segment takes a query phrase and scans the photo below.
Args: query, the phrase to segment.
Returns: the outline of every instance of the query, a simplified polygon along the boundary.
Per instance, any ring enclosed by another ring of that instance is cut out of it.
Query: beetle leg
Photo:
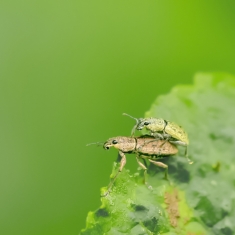
[[[150,162],[157,166],[161,167],[165,169],[165,179],[168,180],[168,165],[167,165],[163,163],[158,161],[154,161],[150,159],[149,160]]]
[[[126,157],[124,153],[120,151],[119,150],[119,154],[121,157],[120,166],[118,171],[112,180],[109,184],[107,188],[108,188],[105,194],[101,195],[101,197],[104,197],[108,195],[113,184],[117,178],[119,174],[122,170],[126,163]]]
[[[172,138],[170,137],[172,136],[164,132],[163,134],[163,138],[166,139]]]
[[[161,147],[169,140],[170,136],[171,135],[169,135],[164,132],[162,133],[164,134],[161,134],[157,132],[153,133],[150,134],[155,137],[157,141],[158,139],[162,140],[166,140],[159,146]]]
[[[187,144],[185,142],[177,140],[172,140],[168,141],[176,145],[179,145],[187,147]]]
[[[186,143],[181,141],[168,141],[171,143],[177,145],[184,146],[185,148],[185,155],[187,159],[189,164],[193,164],[193,160],[192,162],[188,157],[187,148],[188,150],[187,146],[188,147]]]
[[[141,157],[143,161],[144,166],[147,167],[147,162],[146,161],[147,155],[146,158],[143,158],[141,155]]]
[[[151,136],[155,137],[157,139],[164,139],[164,138],[163,134],[156,132],[152,133],[151,132]]]
[[[144,171],[144,183],[147,184],[146,180],[147,168],[142,162],[141,164],[141,162],[138,155],[137,154],[136,159],[138,164]]]
[[[165,146],[164,145],[168,140],[169,139],[165,139],[165,141],[159,146],[161,147]]]
[[[133,137],[135,133],[137,125],[139,124],[137,123],[132,129],[131,133],[131,137]]]
[[[119,172],[121,172],[126,163],[126,158],[125,154],[121,151],[119,151],[119,153],[122,158],[120,164]]]

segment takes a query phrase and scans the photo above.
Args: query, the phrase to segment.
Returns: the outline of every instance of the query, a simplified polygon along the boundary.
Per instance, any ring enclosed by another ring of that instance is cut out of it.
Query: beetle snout
[[[105,143],[103,146],[103,147],[105,150],[109,150],[110,146],[108,143]]]
[[[144,126],[143,125],[139,125],[135,128],[138,130],[142,130]]]

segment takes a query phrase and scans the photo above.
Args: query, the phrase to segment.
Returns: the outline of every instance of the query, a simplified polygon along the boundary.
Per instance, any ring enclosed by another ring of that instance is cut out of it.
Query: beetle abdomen
[[[135,138],[137,139],[136,150],[139,154],[148,155],[173,155],[177,153],[178,151],[177,147],[173,144],[172,144],[165,140],[157,140],[154,138]]]
[[[168,122],[165,128],[165,132],[170,135],[170,136],[187,144],[188,146],[189,142],[187,133],[183,130],[183,128],[175,123],[171,122]]]

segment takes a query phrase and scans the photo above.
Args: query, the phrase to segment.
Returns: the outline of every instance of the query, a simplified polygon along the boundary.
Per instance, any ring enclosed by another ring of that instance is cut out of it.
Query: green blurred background
[[[0,86],[0,152],[0,234],[7,235],[53,235],[76,235],[84,227],[87,211],[96,209],[100,204],[100,187],[108,184],[113,162],[117,155],[117,151],[105,151],[97,146],[85,147],[87,143],[105,140],[116,135],[129,135],[135,121],[121,115],[124,111],[136,117],[142,117],[158,95],[168,92],[172,86],[180,83],[191,84],[194,73],[201,71],[223,71],[235,74],[235,1],[195,1],[190,3],[185,1],[141,1],[137,0],[69,1],[0,1]],[[129,155],[126,167],[132,170],[138,168],[134,158]]]

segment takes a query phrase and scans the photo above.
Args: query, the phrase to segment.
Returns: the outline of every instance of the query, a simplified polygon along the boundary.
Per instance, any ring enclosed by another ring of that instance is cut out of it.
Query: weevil
[[[177,147],[173,144],[167,141],[163,140],[157,140],[151,136],[131,137],[119,136],[108,139],[103,145],[103,149],[107,150],[113,147],[119,150],[119,154],[121,157],[120,166],[118,171],[108,186],[107,191],[103,196],[106,196],[109,192],[112,186],[119,174],[122,170],[126,163],[126,158],[125,153],[135,153],[137,162],[144,171],[144,181],[147,185],[146,181],[147,167],[142,163],[140,159],[146,159],[150,162],[157,166],[161,167],[165,169],[165,173],[164,178],[168,180],[168,166],[165,164],[157,160],[167,156],[175,155],[178,151]]]
[[[186,158],[187,156],[187,147],[189,144],[188,136],[187,134],[182,127],[177,124],[173,122],[171,122],[161,118],[152,118],[154,117],[146,118],[135,118],[128,114],[124,113],[123,114],[123,115],[128,116],[136,120],[136,124],[133,128],[131,132],[131,136],[134,136],[135,130],[141,130],[145,128],[151,132],[149,133],[157,139],[164,139],[174,144],[184,146],[185,148],[185,152]],[[187,158],[191,165],[192,162]]]

